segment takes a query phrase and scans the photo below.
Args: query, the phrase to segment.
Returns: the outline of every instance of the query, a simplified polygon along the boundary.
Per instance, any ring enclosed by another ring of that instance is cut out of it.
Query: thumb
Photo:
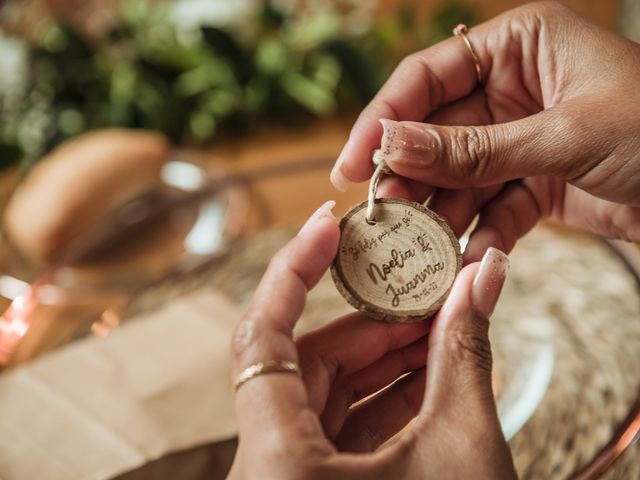
[[[509,261],[505,254],[494,248],[488,248],[481,263],[472,264],[464,268],[459,275],[445,304],[435,318],[429,338],[429,350],[427,364],[427,382],[423,409],[427,414],[434,413],[443,418],[469,418],[469,412],[473,412],[482,425],[486,426],[488,422],[499,428],[492,386],[492,359],[489,338],[489,318],[496,304],[506,277]]]
[[[237,326],[232,339],[232,364],[235,379],[261,364],[272,362],[298,362],[297,353],[292,331],[304,307],[307,291],[315,285],[326,271],[335,256],[339,240],[339,229],[331,210],[336,203],[332,201],[326,203],[315,212],[295,237],[273,257],[254,295],[253,301],[243,319]],[[293,441],[297,441],[299,435],[321,438],[323,434],[318,418],[309,419],[305,412],[309,411],[309,400],[302,378],[276,370],[267,375],[249,375],[250,380],[238,387],[235,396],[236,414],[240,438],[250,452],[257,451],[268,443],[273,448],[284,446],[276,442],[292,441],[291,435],[277,435],[273,433],[294,425],[298,425]]]
[[[510,450],[501,430],[491,384],[491,352],[488,333],[489,320],[505,280],[508,267],[508,257],[497,249],[489,248],[485,254],[481,263],[474,263],[464,268],[459,275],[445,304],[434,320],[429,336],[425,397],[421,414],[414,425],[415,439],[420,451],[434,452],[430,459],[451,458],[451,451],[457,454],[457,462],[444,464],[446,474],[439,477],[454,478],[517,478]]]
[[[592,128],[586,117],[585,110],[563,104],[513,122],[482,126],[446,126],[415,122],[401,122],[385,119],[379,120],[385,128],[380,147],[390,168],[399,175],[441,188],[460,188],[491,185],[519,178],[541,175],[553,175],[568,180],[579,176],[596,165],[598,156],[593,154],[602,135],[588,132]]]

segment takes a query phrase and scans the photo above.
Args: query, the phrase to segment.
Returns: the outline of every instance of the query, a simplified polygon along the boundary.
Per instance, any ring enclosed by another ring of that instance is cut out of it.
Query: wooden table
[[[252,202],[247,227],[249,232],[256,231],[269,226],[299,224],[324,202],[331,199],[336,200],[337,204],[334,213],[339,216],[352,205],[366,199],[367,182],[355,185],[344,194],[334,189],[329,180],[329,173],[339,153],[347,138],[354,119],[351,115],[317,122],[307,126],[294,129],[278,127],[263,130],[248,138],[233,140],[211,148],[210,152],[212,162],[218,161],[227,170],[234,173],[254,171],[265,167],[286,164],[302,164],[306,162],[320,160],[324,163],[323,167],[253,182],[250,187],[252,198]]]

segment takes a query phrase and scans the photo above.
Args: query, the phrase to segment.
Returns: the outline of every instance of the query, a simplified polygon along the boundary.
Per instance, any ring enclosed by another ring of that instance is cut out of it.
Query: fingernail
[[[335,216],[333,215],[332,210],[335,206],[337,202],[330,200],[326,202],[314,212],[308,220],[307,220],[298,233],[298,236],[304,235],[310,228],[313,225],[322,217],[327,217],[331,218],[335,220]]]
[[[417,164],[424,166],[431,164],[437,158],[437,154],[441,147],[440,142],[440,137],[435,130],[428,125],[415,122],[399,122],[388,119],[381,119],[380,122],[384,130],[381,142],[381,148],[385,161],[389,163],[400,161],[410,164]]]
[[[348,140],[336,161],[330,175],[330,180],[334,187],[338,190],[345,193],[348,189],[351,183],[342,172],[342,165],[350,149],[350,143]]]
[[[484,255],[472,286],[471,299],[474,308],[481,314],[487,318],[491,316],[498,300],[508,272],[510,263],[507,255],[495,248],[489,247]]]

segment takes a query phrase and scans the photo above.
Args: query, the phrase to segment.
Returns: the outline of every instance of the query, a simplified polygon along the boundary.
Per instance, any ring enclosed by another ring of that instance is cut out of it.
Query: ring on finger
[[[458,24],[453,30],[453,34],[461,38],[464,42],[471,54],[474,64],[478,83],[481,84],[483,83],[482,71],[480,61],[476,51],[472,45],[467,35],[468,31],[468,27],[464,24]]]
[[[299,366],[296,362],[281,360],[267,360],[269,361],[260,362],[253,364],[243,370],[236,378],[234,385],[234,391],[236,391],[244,384],[250,380],[261,375],[275,373],[292,373],[301,376],[301,370]]]

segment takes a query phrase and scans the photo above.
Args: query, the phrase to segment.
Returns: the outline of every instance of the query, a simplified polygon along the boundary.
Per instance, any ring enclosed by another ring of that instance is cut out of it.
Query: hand
[[[479,57],[485,86],[478,86],[472,57],[462,39],[453,37],[405,59],[356,122],[331,177],[335,187],[344,190],[350,181],[364,181],[372,175],[371,151],[381,144],[389,167],[400,176],[380,187],[381,196],[401,196],[422,202],[433,192],[432,208],[446,218],[458,236],[464,232],[478,213],[479,220],[465,254],[465,262],[478,260],[489,245],[507,251],[544,216],[612,237],[640,242],[640,53],[639,45],[593,25],[556,2],[540,2],[517,8],[469,30],[468,36]]]
[[[304,376],[287,373],[271,373],[252,378],[236,391],[236,408],[239,431],[239,446],[229,479],[327,479],[456,478],[493,479],[516,478],[511,455],[500,428],[491,385],[491,354],[487,324],[505,279],[508,261],[505,255],[492,248],[481,264],[471,264],[460,272],[448,299],[430,326],[426,323],[390,324],[369,320],[361,313],[350,314],[294,341],[291,332],[304,306],[306,291],[314,286],[326,271],[337,251],[339,228],[327,205],[317,211],[294,239],[274,257],[256,293],[250,309],[232,337],[233,369],[236,375],[257,362],[276,359],[299,362]],[[375,449],[408,424],[414,416],[418,416],[398,441],[382,449]]]

